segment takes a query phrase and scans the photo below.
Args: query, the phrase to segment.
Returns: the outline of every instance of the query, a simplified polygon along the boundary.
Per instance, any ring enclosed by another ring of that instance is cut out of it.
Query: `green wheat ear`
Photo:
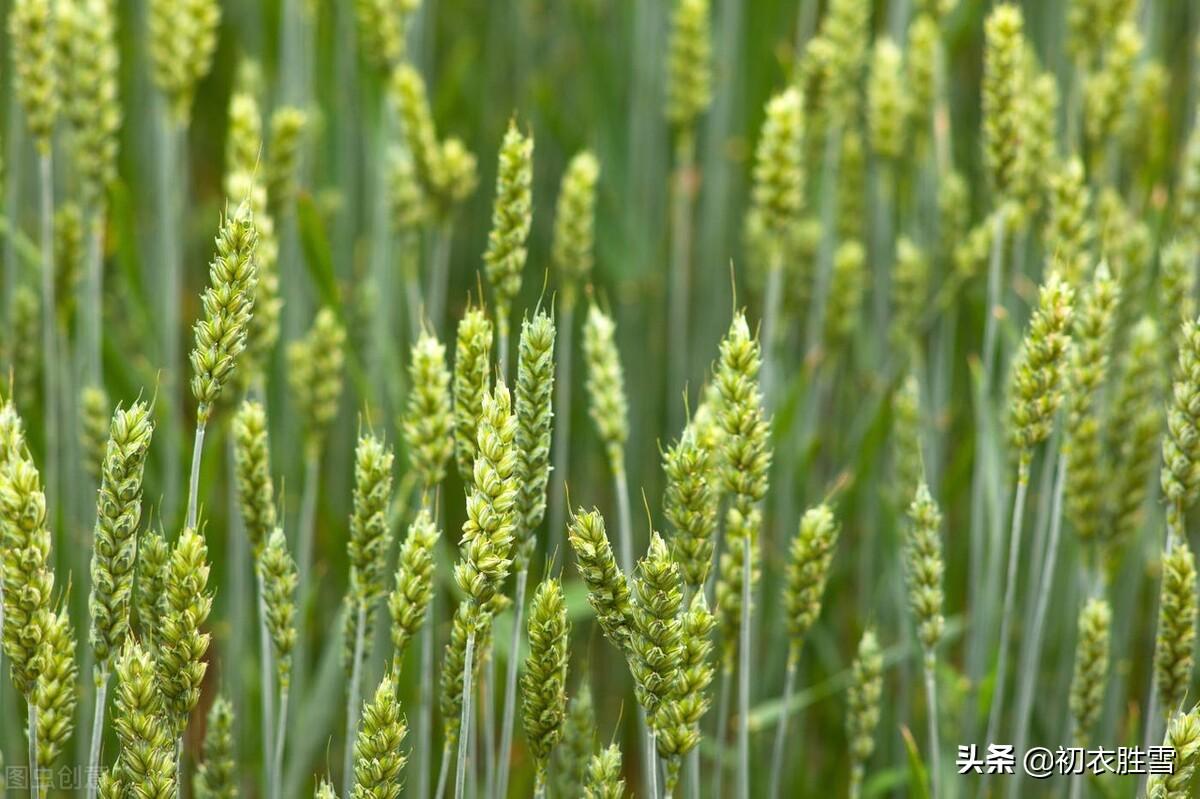
[[[209,711],[203,744],[203,758],[197,766],[193,779],[193,793],[196,799],[232,799],[237,796],[238,774],[234,748],[233,729],[234,713],[232,704],[224,695],[218,695]]]
[[[389,614],[391,619],[391,637],[394,649],[393,672],[398,674],[407,647],[425,621],[426,611],[433,594],[434,549],[440,534],[428,509],[422,508],[410,525],[405,539],[400,548],[394,588],[388,599]]]
[[[596,187],[600,171],[599,163],[592,151],[583,151],[574,156],[563,175],[556,207],[552,251],[552,260],[561,277],[565,301],[573,303],[578,286],[586,283],[590,276],[593,264]]]
[[[22,442],[20,450],[10,454],[10,459],[0,473],[0,541],[3,545],[0,564],[4,587],[3,649],[8,658],[13,681],[20,695],[31,701],[42,669],[40,654],[46,632],[52,621],[51,597],[54,583],[54,575],[50,565],[51,533],[47,525],[46,501],[39,474]]]
[[[1148,783],[1146,796],[1150,799],[1187,799],[1193,795],[1192,788],[1193,779],[1200,756],[1200,706],[1196,706],[1186,713],[1180,712],[1173,717],[1167,729],[1164,745],[1174,750],[1175,756],[1173,773],[1167,775],[1157,774],[1151,777]]]
[[[535,533],[544,518],[546,506],[546,489],[550,474],[550,451],[553,414],[553,392],[555,372],[554,356],[556,329],[553,319],[544,311],[539,310],[532,319],[523,319],[519,344],[518,365],[514,404],[517,423],[516,438],[519,487],[517,499],[517,549],[515,557],[517,571],[526,568],[536,542]]]
[[[925,149],[932,133],[932,116],[937,97],[938,65],[941,31],[936,20],[926,12],[915,16],[908,27],[903,67],[903,83],[908,95],[907,109],[909,116],[907,122],[914,145],[921,150]]]
[[[638,577],[634,582],[633,631],[630,664],[635,680],[635,692],[648,717],[654,720],[661,706],[672,698],[677,688],[681,656],[683,652],[683,635],[679,612],[682,605],[681,582],[678,568],[670,557],[666,544],[657,532],[652,531],[650,544],[646,556],[638,563]],[[651,728],[657,728],[657,722],[652,721]]]
[[[450,385],[450,373],[446,365],[445,348],[433,333],[423,328],[412,348],[409,370],[411,386],[406,413],[402,426],[412,468],[416,471],[426,493],[445,478],[446,464],[454,450],[454,423]]]
[[[151,0],[148,11],[149,47],[154,82],[169,100],[171,112],[177,124],[186,124],[190,116],[192,101],[197,83],[209,73],[217,42],[217,31],[221,16],[219,4],[214,0]]]
[[[515,119],[511,119],[500,148],[491,229],[488,236],[488,245],[484,256],[487,278],[494,291],[496,314],[502,340],[507,334],[507,326],[512,303],[519,292],[527,255],[527,240],[532,220],[533,136],[521,134]]]
[[[552,774],[553,796],[577,796],[582,794],[584,777],[594,747],[596,722],[591,690],[585,674],[568,705],[561,742],[555,750]]]
[[[256,400],[245,400],[239,408],[233,420],[234,458],[234,474],[240,511],[250,543],[252,555],[257,558],[276,525],[276,508],[274,487],[272,478],[266,414],[264,406]]]
[[[137,558],[137,536],[140,523],[144,468],[153,433],[153,422],[146,403],[138,401],[128,409],[118,409],[113,416],[102,465],[91,564],[91,589],[89,607],[91,624],[89,637],[97,665],[107,670],[111,659],[121,651],[130,628],[130,607],[134,584],[134,569]]]
[[[1194,558],[1186,540],[1179,540],[1163,555],[1158,631],[1155,651],[1154,668],[1161,704],[1169,718],[1181,708],[1191,683],[1198,613],[1197,576]]]
[[[389,671],[382,679],[373,698],[363,702],[362,718],[354,746],[354,784],[350,795],[352,799],[398,799],[402,784],[401,776],[407,760],[400,749],[408,732],[399,708],[393,676]]]
[[[705,441],[698,427],[697,419],[693,419],[675,443],[662,456],[665,478],[664,513],[672,528],[671,545],[688,589],[695,594],[706,582],[713,562],[714,540],[719,502],[716,467],[716,452]]]
[[[1174,373],[1174,389],[1167,413],[1167,435],[1163,437],[1161,485],[1165,499],[1170,503],[1168,510],[1168,523],[1173,536],[1183,535],[1183,511],[1192,505],[1200,489],[1200,412],[1197,408],[1196,396],[1200,394],[1200,322],[1188,319],[1182,327],[1177,364]]]
[[[518,486],[517,457],[515,442],[517,421],[512,411],[509,392],[503,382],[498,382],[494,391],[485,393],[478,424],[477,451],[474,466],[474,484],[467,498],[467,518],[462,527],[462,560],[455,566],[454,575],[459,588],[470,598],[477,610],[484,608],[500,593],[512,565]]]
[[[249,204],[243,203],[223,220],[216,242],[217,251],[209,269],[210,284],[201,297],[205,316],[195,323],[195,343],[190,355],[193,372],[191,388],[198,405],[198,424],[204,424],[211,414],[216,401],[231,377],[238,359],[245,349],[258,281],[257,251],[258,235]]]
[[[865,0],[831,0],[820,34],[829,44],[825,68],[831,118],[834,124],[840,126],[850,121],[858,103],[859,86],[866,61],[866,44],[870,38],[869,32],[871,4]]]
[[[605,529],[603,518],[597,510],[586,511],[581,508],[569,519],[568,540],[575,554],[577,567],[588,589],[588,600],[606,637],[623,652],[628,652],[632,644],[633,607],[629,586],[617,563]]]
[[[338,799],[337,794],[332,784],[327,778],[323,778],[316,787],[314,793],[314,799]]]
[[[405,56],[408,18],[421,6],[419,0],[401,0],[395,3],[384,0],[356,0],[355,5],[359,33],[363,49],[374,66],[381,69],[387,69],[399,62]]]
[[[138,546],[134,602],[139,634],[144,645],[153,654],[157,654],[162,633],[162,621],[163,613],[162,600],[165,589],[171,550],[161,533],[148,531],[141,536]]]
[[[208,665],[205,659],[212,633],[202,631],[212,606],[212,596],[207,587],[209,569],[207,548],[202,536],[193,529],[185,529],[176,542],[167,565],[164,592],[161,601],[161,634],[156,665],[158,686],[163,699],[164,715],[175,738],[182,736],[187,726],[190,715],[198,702],[202,683]]]
[[[902,59],[899,47],[887,36],[876,40],[872,56],[867,90],[868,100],[868,124],[872,149],[879,155],[891,159],[898,159],[904,152],[909,99],[903,78]]]
[[[58,52],[54,40],[54,3],[49,0],[15,0],[11,7],[9,19],[9,33],[13,44],[12,57],[15,73],[14,86],[26,117],[27,126],[39,152],[43,155],[49,155],[54,127],[60,104]]]
[[[346,332],[332,309],[325,307],[316,314],[311,328],[304,338],[291,343],[287,350],[288,374],[289,385],[298,406],[306,437],[305,445],[311,451],[319,451],[329,428],[336,416],[343,388],[343,371],[345,360]]]
[[[621,778],[622,760],[620,749],[614,744],[593,756],[589,764],[584,784],[584,799],[622,799],[626,796],[624,780]]]
[[[1074,346],[1070,355],[1067,376],[1066,418],[1064,452],[1069,461],[1069,479],[1066,488],[1066,515],[1082,542],[1096,542],[1104,525],[1103,514],[1106,499],[1103,445],[1101,431],[1102,424],[1099,393],[1108,375],[1108,359],[1119,299],[1119,291],[1105,264],[1101,263],[1084,295],[1074,326]]]
[[[67,614],[66,606],[48,615],[39,652],[40,666],[34,696],[34,703],[37,709],[38,768],[52,768],[71,736],[75,725],[75,713],[78,697],[75,634]]]
[[[287,547],[287,542],[282,530],[275,527],[257,560],[257,565],[262,583],[266,625],[269,633],[276,662],[277,677],[282,690],[286,691],[290,685],[291,657],[297,635],[295,626],[296,604],[296,591],[298,578],[296,565]]]
[[[458,472],[467,485],[472,481],[477,445],[477,425],[482,412],[484,396],[490,386],[490,361],[493,337],[492,325],[481,309],[469,307],[458,325],[453,380],[454,441]]]
[[[690,129],[712,102],[712,50],[709,0],[676,0],[671,20],[671,31],[668,43],[666,78],[666,118],[678,130]]]
[[[1085,746],[1088,742],[1090,732],[1103,707],[1110,659],[1110,635],[1112,616],[1110,606],[1104,599],[1091,598],[1080,611],[1073,680],[1071,684],[1069,704],[1072,718],[1073,736],[1076,745]]]
[[[1034,447],[1049,437],[1054,416],[1062,400],[1062,377],[1070,341],[1069,325],[1071,321],[1073,292],[1057,274],[1052,273],[1040,291],[1038,308],[1034,313],[1021,349],[1014,360],[1010,401],[1010,435],[1023,463],[1027,463]]]
[[[64,112],[72,124],[72,159],[78,172],[82,202],[90,211],[104,207],[107,192],[117,177],[117,161],[122,113],[118,94],[119,58],[115,27],[116,8],[104,0],[77,0],[70,3],[58,3],[59,40],[66,36],[68,102],[64,104]]]
[[[1077,158],[1072,158],[1048,177],[1048,211],[1044,233],[1047,251],[1056,255],[1056,263],[1068,285],[1079,289],[1090,266],[1090,250],[1095,234],[1091,216],[1091,203],[1082,162]]]
[[[794,663],[798,660],[802,643],[820,615],[823,596],[840,531],[840,527],[829,506],[823,504],[808,510],[802,517],[797,534],[792,540],[784,596],[784,603],[790,640],[788,658]]]
[[[882,690],[882,656],[874,629],[868,629],[863,634],[853,666],[853,681],[848,691],[847,735],[849,742],[853,774],[851,779],[860,782],[867,761],[875,749],[875,734],[880,715],[880,702]]]
[[[129,789],[136,785],[142,797],[172,797],[176,790],[175,743],[167,725],[163,723],[165,708],[155,674],[155,663],[150,653],[130,637],[117,663],[117,682],[114,706],[113,723],[120,745],[114,776]]]
[[[394,458],[391,448],[369,433],[359,438],[355,455],[355,482],[348,548],[351,569],[350,580],[352,594],[360,607],[368,607],[386,592],[385,579],[386,563],[392,541],[387,517],[393,489],[392,467]]]
[[[615,340],[615,321],[594,303],[589,308],[584,328],[583,348],[587,371],[586,384],[589,396],[589,412],[596,426],[607,453],[610,468],[617,474],[624,473],[624,447],[629,434],[628,421],[628,405],[619,353]]]
[[[107,392],[100,386],[90,384],[83,387],[80,394],[80,444],[85,462],[85,468],[92,479],[99,483],[109,435],[109,418],[112,410]]]
[[[521,677],[522,709],[524,728],[534,757],[538,784],[544,784],[551,752],[562,736],[566,707],[566,685],[569,656],[569,626],[566,602],[561,585],[556,579],[548,578],[539,584],[532,601],[528,625],[530,652],[525,661],[525,670]]]
[[[766,115],[755,156],[752,208],[769,238],[777,247],[783,240],[785,231],[802,210],[804,199],[804,171],[802,145],[805,130],[803,102],[797,89],[790,88],[771,98],[767,105]]]
[[[299,169],[301,147],[308,122],[308,116],[302,109],[282,105],[272,113],[265,170],[265,182],[269,207],[281,218],[291,213],[296,191],[297,176]]]
[[[985,23],[984,69],[982,89],[983,132],[985,160],[993,189],[1004,199],[1013,198],[1019,191],[1020,176],[1024,173],[1023,115],[1021,106],[1024,94],[1024,18],[1018,6],[1004,2],[993,9]]]
[[[926,484],[921,482],[908,512],[911,524],[905,548],[905,555],[909,589],[909,601],[918,625],[918,635],[927,658],[931,658],[943,636],[945,623],[942,613],[944,600],[943,583],[945,568],[942,551],[941,532],[942,515]]]

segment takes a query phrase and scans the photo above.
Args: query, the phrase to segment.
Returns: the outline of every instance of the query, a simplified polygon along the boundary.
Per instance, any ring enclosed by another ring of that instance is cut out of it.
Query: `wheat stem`
[[[769,407],[773,406],[774,383],[776,369],[774,344],[777,334],[776,330],[781,309],[783,286],[783,249],[775,243],[768,268],[768,275],[761,332],[762,352],[763,356],[761,378],[762,392],[765,404]]]
[[[749,735],[750,685],[750,656],[752,611],[751,606],[751,588],[753,567],[752,556],[752,535],[746,534],[743,538],[743,567],[745,571],[742,580],[741,618],[739,636],[739,716],[738,733],[739,755],[739,799],[750,799],[750,758]]]
[[[1001,301],[1001,290],[1004,266],[1003,261],[1006,232],[1007,214],[1005,208],[1002,206],[996,210],[988,267],[983,348],[983,375],[984,397],[989,396],[993,382],[996,344],[997,311]]]
[[[718,695],[718,705],[714,738],[714,746],[716,797],[723,796],[723,780],[725,772],[725,749],[732,676],[732,669],[728,667],[723,667]]]
[[[28,744],[28,759],[30,770],[29,780],[31,789],[31,796],[40,796],[38,757],[37,714],[37,708],[31,694],[28,704],[28,728],[27,732]]]
[[[196,529],[198,506],[198,489],[202,452],[206,425],[204,421],[199,421],[196,426],[193,447],[188,485],[189,485],[185,529]]]
[[[827,130],[824,150],[822,171],[820,217],[823,232],[819,249],[816,281],[809,308],[805,341],[806,345],[805,352],[820,352],[822,347],[826,308],[831,278],[833,258],[837,246],[836,221],[841,145],[842,136],[840,126],[832,123]]]
[[[91,776],[98,773],[100,758],[100,751],[103,734],[106,701],[109,675],[106,664],[101,664],[95,670],[95,689],[93,721],[89,751],[88,769],[85,774],[87,782],[86,795],[87,799],[96,799],[97,781]]]
[[[940,779],[940,740],[938,722],[936,675],[936,661],[933,653],[927,653],[925,658],[924,671],[924,679],[927,698],[927,710],[929,733],[931,788],[932,799],[937,799],[941,794],[939,789]]]
[[[59,420],[57,410],[59,399],[56,380],[58,367],[56,322],[57,314],[56,289],[55,285],[53,167],[52,153],[47,152],[39,157],[40,199],[40,230],[42,309],[43,383],[43,424],[45,440],[45,484],[47,497],[58,498]]]
[[[669,328],[670,332],[669,385],[675,391],[686,385],[689,372],[688,345],[689,324],[688,315],[691,281],[691,254],[694,195],[691,186],[695,160],[695,141],[690,129],[680,131],[675,150],[675,173],[673,177],[670,271]],[[673,401],[669,406],[671,430],[679,426],[679,404]]]
[[[1017,725],[1014,738],[1017,750],[1024,753],[1036,681],[1036,669],[1040,658],[1043,634],[1056,564],[1062,525],[1064,491],[1067,477],[1067,456],[1064,451],[1059,459],[1053,492],[1050,535],[1042,570],[1036,587],[1034,613],[1030,635],[1024,637],[1020,672],[1022,678],[1017,707]],[[1016,787],[1021,780],[1011,780],[1008,792],[1010,799],[1015,796]]]
[[[790,718],[790,707],[799,658],[797,653],[788,657],[779,719],[777,723],[776,733],[773,749],[769,792],[767,796],[773,799],[779,796],[783,766],[783,761],[788,725]]]
[[[627,579],[631,579],[633,564],[631,533],[631,515],[628,484],[624,464],[620,462],[613,471],[615,484],[614,489],[617,496],[619,525],[618,530],[618,550],[621,571],[626,575]]]
[[[166,451],[164,455],[166,470],[165,482],[166,502],[165,509],[168,515],[176,511],[180,451],[182,447],[182,423],[177,389],[181,378],[179,335],[179,298],[182,275],[179,228],[182,203],[177,180],[177,145],[181,136],[172,121],[168,102],[164,96],[159,128],[159,200],[164,211],[159,220],[161,231],[159,244],[162,272],[162,332],[160,360],[164,367],[165,399],[168,422],[164,427]]]
[[[997,665],[986,739],[995,740],[1003,707],[1007,655],[1008,651],[1007,643],[1013,614],[1023,520],[1029,477],[1029,455],[1022,452],[1018,474],[1012,514],[1009,544],[1009,552],[999,641]]]
[[[658,764],[656,740],[655,734],[648,724],[645,727],[646,731],[647,747],[647,772],[646,776],[648,785],[648,795],[656,799],[659,795],[658,788]]]
[[[272,788],[271,799],[279,799],[281,795],[282,771],[288,721],[289,691],[285,686],[279,690],[279,720],[275,739],[271,770],[271,782]]]
[[[444,795],[448,778],[450,758],[450,747],[448,743],[444,743],[442,750],[442,754],[438,780],[434,795],[434,799],[441,799]]]
[[[426,611],[426,616],[422,632],[421,670],[418,717],[418,741],[427,742],[432,741],[432,716],[434,668],[434,606],[436,595],[431,595]],[[429,795],[430,762],[428,745],[417,746],[418,764],[416,790],[417,796],[424,797]]]
[[[548,551],[553,552],[565,551],[562,546],[565,523],[566,484],[569,468],[572,363],[575,301],[573,291],[567,291],[560,306],[555,358],[556,366],[553,436],[553,466],[551,475],[555,485],[549,493],[549,530]]]
[[[350,796],[354,781],[354,747],[353,742],[357,734],[358,720],[357,715],[359,700],[363,655],[365,644],[366,604],[360,601],[355,611],[355,637],[350,682],[347,701],[346,742],[344,750],[344,795]]]
[[[84,305],[85,315],[83,336],[88,343],[87,370],[86,374],[89,382],[97,386],[102,386],[102,368],[103,272],[102,259],[103,215],[97,210],[93,210],[88,228],[87,249],[87,297]]]
[[[175,799],[181,799],[182,795],[183,772],[182,768],[183,762],[183,736],[181,735],[175,739],[174,750],[174,770],[175,774],[174,789]]]
[[[432,249],[428,293],[429,291],[428,311],[435,329],[440,333],[444,328],[443,320],[448,282],[452,237],[452,229],[449,222],[444,222],[435,229]]]
[[[528,568],[523,568],[517,573],[514,600],[514,615],[506,671],[506,687],[501,732],[499,767],[496,796],[501,797],[507,796],[516,701],[516,687],[518,655],[521,637],[523,606],[527,588]]]
[[[475,625],[478,621],[472,618],[467,635],[464,656],[464,664],[462,696],[462,704],[455,773],[455,799],[465,799],[466,767],[468,746],[471,735],[473,715],[471,707],[472,701],[472,687],[474,667]]]
[[[264,753],[270,751],[271,731],[274,725],[274,676],[272,666],[272,655],[270,634],[267,625],[267,615],[262,576],[256,567],[256,587],[260,642],[260,685],[262,709],[262,741]],[[268,797],[276,797],[279,789],[278,775],[270,770],[265,771],[266,791]]]

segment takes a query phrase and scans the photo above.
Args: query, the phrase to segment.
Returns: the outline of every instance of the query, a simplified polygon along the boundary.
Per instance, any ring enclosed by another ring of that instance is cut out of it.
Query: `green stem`
[[[521,638],[521,625],[528,575],[528,568],[522,568],[517,572],[514,599],[514,615],[506,668],[505,697],[502,721],[499,766],[496,797],[507,797],[516,701],[516,688],[518,656]]]
[[[649,787],[648,794],[651,797],[658,797],[658,763],[656,743],[656,737],[651,727],[647,724],[646,728],[647,746],[647,779]]]
[[[1050,534],[1047,551],[1035,593],[1034,614],[1029,635],[1024,637],[1020,670],[1021,684],[1017,707],[1017,724],[1015,737],[1015,751],[1024,753],[1036,684],[1037,667],[1040,659],[1043,634],[1056,564],[1062,524],[1064,490],[1067,478],[1067,455],[1064,451],[1059,459],[1053,494],[1053,506],[1051,511]],[[1014,799],[1020,779],[1009,780],[1008,797]]]
[[[40,231],[42,307],[43,383],[43,426],[45,442],[45,477],[46,495],[53,503],[59,500],[58,482],[59,434],[57,375],[58,366],[56,321],[57,307],[55,280],[56,276],[54,253],[54,213],[53,156],[49,151],[39,157],[40,195]]]
[[[448,779],[451,747],[449,743],[443,744],[441,761],[438,780],[434,795],[434,799],[443,799]]]
[[[88,769],[85,773],[87,799],[95,799],[98,787],[96,776],[99,772],[100,752],[103,735],[103,729],[108,682],[108,672],[106,664],[101,664],[96,668],[94,676],[96,689],[94,701],[93,721],[88,763]]]
[[[178,393],[181,375],[179,330],[180,324],[179,307],[182,276],[180,232],[183,201],[178,164],[182,149],[183,127],[174,124],[168,102],[164,98],[159,127],[159,162],[158,166],[160,215],[160,262],[163,269],[161,287],[162,319],[160,363],[163,367],[162,378],[167,419],[165,427],[165,512],[170,518],[177,510],[176,501],[182,440],[182,417]]]
[[[280,710],[271,769],[272,775],[272,799],[279,799],[281,792],[282,769],[285,747],[288,718],[288,706],[289,692],[287,687],[281,687],[279,704]]]
[[[432,716],[434,665],[434,596],[431,596],[426,612],[426,617],[422,633],[421,671],[417,729],[418,740],[425,744],[432,740]],[[430,761],[428,745],[417,746],[418,761],[416,792],[417,797],[427,797],[429,793]],[[399,674],[398,668],[396,672],[397,678]]]
[[[546,791],[546,772],[544,767],[539,767],[535,776],[534,799],[545,799]],[[505,795],[502,789],[496,796],[502,799]]]
[[[748,532],[742,540],[743,556],[741,598],[741,614],[739,636],[739,657],[738,694],[739,698],[738,723],[739,771],[738,773],[739,799],[750,799],[750,757],[749,734],[750,686],[750,657],[752,610],[751,605],[751,584],[753,576],[752,555],[752,537]]]
[[[618,533],[618,553],[620,560],[620,566],[627,580],[632,578],[633,557],[632,552],[631,514],[627,480],[624,463],[617,463],[613,471],[615,484],[614,489],[617,497],[619,522]]]
[[[573,286],[564,288],[557,334],[556,351],[556,364],[557,374],[555,384],[553,438],[553,468],[551,474],[554,485],[549,494],[549,552],[553,554],[561,551],[564,559],[568,553],[562,548],[565,523],[566,486],[569,468],[569,459],[571,408],[571,367],[575,303]]]
[[[496,770],[495,724],[494,711],[496,675],[495,668],[495,660],[492,656],[492,650],[481,650],[482,658],[486,665],[480,689],[480,723],[477,732],[478,744],[482,752],[481,758],[484,769],[484,787],[483,794],[484,798],[492,796]]]
[[[862,784],[864,773],[864,766],[860,763],[855,763],[852,767],[848,794],[851,799],[858,799],[861,795]]]
[[[464,799],[465,795],[467,753],[473,718],[471,706],[472,702],[472,687],[474,667],[475,621],[473,618],[467,636],[464,657],[463,691],[455,773],[455,799]]]
[[[174,757],[175,763],[175,799],[181,799],[182,795],[182,786],[184,781],[183,768],[183,737],[181,735],[176,738],[175,745],[175,753]]]
[[[188,486],[189,484],[187,511],[185,529],[195,529],[197,524],[198,502],[198,486],[206,424],[205,420],[207,408],[201,404],[199,411],[200,420],[196,426]]]
[[[260,685],[262,709],[262,741],[264,756],[271,750],[271,731],[274,725],[274,685],[272,665],[272,646],[266,619],[266,609],[263,583],[261,574],[256,567],[257,609],[260,644]],[[267,782],[266,793],[269,798],[277,796],[280,786],[278,781],[279,775],[272,770],[264,770]]]
[[[92,210],[89,223],[86,254],[87,260],[87,297],[84,303],[83,337],[87,343],[87,381],[98,387],[103,386],[102,346],[103,330],[102,326],[103,312],[103,275],[102,260],[103,214],[98,210]]]
[[[354,740],[357,732],[358,720],[358,709],[364,645],[365,639],[366,603],[356,601],[355,639],[351,670],[351,675],[347,701],[346,722],[346,733],[343,764],[344,768],[343,777],[344,790],[343,795],[349,797],[354,783],[353,774]]]
[[[435,229],[428,289],[429,293],[428,309],[434,329],[440,332],[444,327],[444,317],[449,271],[452,236],[452,229],[449,221],[444,221]]]
[[[721,680],[718,695],[718,704],[714,742],[715,776],[716,789],[715,794],[718,799],[723,795],[723,780],[725,772],[725,754],[732,675],[732,668],[730,664],[722,666]]]
[[[674,393],[684,389],[689,374],[688,341],[689,328],[688,311],[690,302],[692,225],[694,198],[692,188],[695,154],[694,136],[690,128],[679,131],[675,152],[675,170],[672,181],[672,214],[671,233],[669,315],[670,345],[668,396],[668,416],[673,430],[679,426],[681,415]]]
[[[820,352],[823,345],[825,316],[832,271],[832,264],[837,245],[837,221],[838,175],[840,168],[840,156],[842,136],[840,124],[833,121],[827,130],[823,157],[820,217],[823,232],[818,254],[817,274],[809,309],[805,351],[809,353]]]
[[[773,749],[769,792],[767,796],[773,799],[779,796],[783,766],[783,762],[790,712],[790,704],[793,691],[798,662],[798,651],[789,656],[786,669],[781,709]]]
[[[506,303],[497,309],[498,344],[499,346],[498,361],[501,380],[507,383],[509,373],[510,313]]]
[[[783,283],[783,256],[782,247],[779,242],[773,242],[771,260],[768,266],[768,275],[761,332],[762,352],[762,390],[764,401],[768,408],[774,406],[776,362],[775,352],[778,334],[777,328],[781,311]]]
[[[308,603],[315,586],[311,585],[310,575],[314,544],[316,508],[319,490],[320,460],[320,445],[310,443],[306,448],[305,466],[297,535],[298,595],[300,599],[299,616],[293,664],[295,693],[304,697],[308,671],[307,636]]]
[[[983,348],[983,364],[984,396],[989,398],[993,382],[998,319],[997,312],[1002,300],[1003,259],[1006,233],[1007,213],[1002,204],[997,210],[994,223],[988,269]]]
[[[941,794],[939,789],[940,783],[940,741],[938,720],[935,655],[931,651],[925,656],[924,678],[927,701],[927,711],[929,734],[931,789],[932,799],[937,799]]]
[[[30,770],[30,778],[31,796],[40,796],[38,754],[37,708],[34,700],[28,699],[28,728],[27,732],[28,746],[28,759]]]
[[[1029,478],[1029,453],[1021,452],[1012,514],[1007,572],[1000,632],[997,664],[986,740],[993,741],[998,730],[1004,699],[1007,655],[1009,647],[1007,646],[1015,598],[1024,510]]]

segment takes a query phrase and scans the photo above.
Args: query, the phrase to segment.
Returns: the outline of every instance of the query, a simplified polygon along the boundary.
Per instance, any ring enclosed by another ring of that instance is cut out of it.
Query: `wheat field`
[[[115,799],[789,797],[1150,797],[1200,797],[1200,712],[1195,655],[1200,593],[1193,550],[1200,468],[1200,5],[1178,0],[0,0],[0,165],[0,797]]]

